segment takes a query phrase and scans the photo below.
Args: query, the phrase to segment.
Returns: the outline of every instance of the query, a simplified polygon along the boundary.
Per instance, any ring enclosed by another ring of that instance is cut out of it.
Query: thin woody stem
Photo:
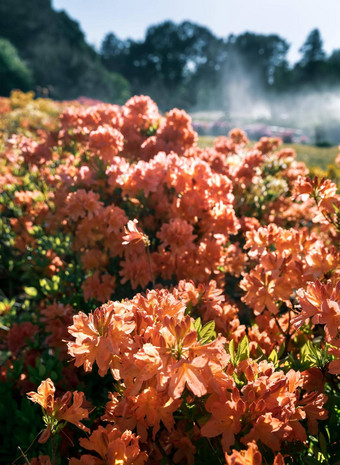
[[[28,448],[24,452],[20,446],[18,446],[18,448],[21,454],[19,457],[12,462],[12,465],[14,465],[22,456],[25,457],[26,462],[27,460],[28,465],[30,465],[29,459],[28,461],[26,454],[31,448],[35,442],[37,438],[44,430],[42,430],[44,429],[40,430],[31,443]]]
[[[213,453],[217,459],[220,465],[223,465],[223,463],[218,455],[218,454],[213,445],[210,438],[206,437],[208,438],[206,438],[209,445],[212,450]]]
[[[51,439],[52,453],[52,465],[56,465],[56,454],[55,439],[54,435],[51,435]]]
[[[287,336],[286,335],[285,331],[282,328],[278,320],[277,316],[273,314],[274,319],[279,329],[283,336]]]
[[[288,345],[294,333],[290,334],[291,324],[291,312],[289,309],[289,319],[287,331],[284,331],[279,322],[278,317],[277,315],[273,315],[275,321],[280,331],[285,338],[284,345],[284,350],[282,355],[281,358],[283,358],[287,355],[288,351]]]
[[[26,455],[20,446],[18,446],[18,448],[21,454],[24,458],[28,465],[30,465],[30,461],[28,459]]]

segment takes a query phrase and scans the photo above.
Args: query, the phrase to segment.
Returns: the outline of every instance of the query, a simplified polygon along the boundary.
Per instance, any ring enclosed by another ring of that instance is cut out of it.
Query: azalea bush
[[[1,283],[0,318],[1,344],[0,421],[7,438],[1,450],[1,462],[39,465],[206,464],[340,464],[340,336],[340,198],[335,180],[321,178],[297,161],[293,149],[280,149],[281,140],[267,137],[251,145],[243,131],[236,129],[216,140],[212,148],[199,149],[189,115],[177,108],[161,116],[155,103],[146,96],[132,97],[123,107],[87,101],[54,103],[18,93],[0,101],[1,125],[0,194],[0,277]],[[39,106],[39,118],[30,120],[31,108]]]

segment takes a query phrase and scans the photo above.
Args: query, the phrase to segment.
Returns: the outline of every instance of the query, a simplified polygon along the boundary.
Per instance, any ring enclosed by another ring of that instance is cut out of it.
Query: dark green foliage
[[[289,47],[286,41],[277,35],[265,35],[246,32],[239,36],[230,36],[228,42],[228,46],[231,63],[237,62],[241,62],[242,67],[249,73],[255,73],[255,77],[261,82],[265,88],[274,84],[275,71],[279,67],[283,67],[286,63],[286,57]]]
[[[0,38],[0,95],[8,95],[12,89],[19,88],[25,91],[29,90],[32,86],[33,82],[32,74],[23,60],[21,60],[15,47],[6,39]]]
[[[0,51],[1,95],[7,95],[12,88],[29,89],[34,84],[38,95],[47,95],[57,99],[71,99],[83,96],[121,104],[132,94],[149,94],[164,111],[176,106],[187,109],[229,109],[230,99],[240,80],[246,76],[253,91],[262,96],[302,90],[318,90],[325,87],[338,85],[340,74],[339,49],[328,58],[325,54],[320,33],[317,29],[311,31],[301,49],[301,60],[293,66],[288,65],[287,56],[289,46],[286,40],[275,34],[266,35],[246,32],[238,36],[231,35],[227,38],[218,38],[207,28],[188,21],[177,24],[169,20],[149,27],[143,40],[121,40],[113,33],[107,34],[102,43],[100,54],[87,44],[78,23],[70,19],[64,11],[54,12],[50,0],[2,0],[0,4],[0,36],[10,41],[17,50],[16,54],[1,42]]]
[[[302,66],[307,65],[310,63],[317,62],[325,61],[326,55],[322,47],[323,45],[320,33],[318,29],[315,29],[311,31],[302,47],[301,47],[300,51],[303,55],[300,63]]]
[[[55,12],[52,8],[50,0],[33,0],[29,2],[21,0],[3,0],[0,4],[0,35],[8,39],[18,50],[20,55],[28,64],[33,73],[35,84],[41,88],[47,88],[50,96],[59,99],[72,99],[83,95],[88,97],[121,104],[130,95],[128,82],[120,75],[110,73],[101,65],[99,56],[86,42],[84,36],[77,23],[69,18],[65,12]],[[23,86],[18,86],[23,90]]]
[[[110,70],[120,72],[132,85],[134,93],[148,94],[159,103],[162,108],[169,108],[173,106],[189,107],[196,103],[198,89],[203,80],[204,84],[209,76],[210,82],[218,83],[221,66],[225,53],[224,41],[214,36],[209,29],[187,21],[178,25],[169,20],[162,23],[148,28],[144,41],[120,41],[112,32],[106,36],[102,44],[101,51],[103,64]]]
[[[131,83],[133,94],[147,94],[157,101],[161,109],[168,109],[175,105],[188,109],[224,109],[229,107],[230,92],[238,88],[240,81],[248,80],[252,92],[265,96],[287,92],[293,92],[303,90],[317,90],[338,84],[340,75],[340,53],[336,51],[328,58],[323,49],[320,32],[316,29],[310,33],[300,50],[302,55],[301,60],[291,67],[287,60],[288,44],[286,40],[275,34],[266,35],[246,32],[238,36],[232,35],[227,38],[218,38],[208,29],[188,21],[177,24],[171,21],[166,22],[149,27],[143,40],[121,40],[113,33],[107,34],[102,43],[101,52],[102,62],[108,70],[119,72]]]

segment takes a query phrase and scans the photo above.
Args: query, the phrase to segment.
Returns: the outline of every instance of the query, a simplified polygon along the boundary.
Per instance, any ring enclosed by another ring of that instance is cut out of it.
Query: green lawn
[[[337,146],[326,148],[322,148],[314,146],[309,145],[297,144],[283,144],[282,148],[294,148],[297,154],[297,159],[306,163],[310,167],[318,167],[324,169],[326,169],[329,164],[334,164],[334,160],[339,151]],[[213,145],[215,137],[203,136],[199,137],[198,144],[202,148],[214,146]]]
[[[297,154],[297,159],[303,161],[310,167],[318,167],[323,169],[327,169],[327,166],[334,163],[335,158],[339,151],[337,146],[327,148],[323,148],[314,146],[298,144],[284,144],[285,147],[290,147],[295,149]]]
[[[214,140],[215,142],[216,137],[206,136],[200,136],[198,139],[198,146],[202,148],[211,147],[214,145]]]

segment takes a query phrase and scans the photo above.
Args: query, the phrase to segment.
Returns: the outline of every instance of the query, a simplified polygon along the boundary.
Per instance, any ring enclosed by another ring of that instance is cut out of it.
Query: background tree
[[[309,34],[305,42],[301,48],[299,49],[302,54],[302,58],[300,62],[301,66],[307,65],[310,63],[324,61],[326,57],[326,55],[323,49],[323,44],[320,33],[318,29],[313,29]]]
[[[11,90],[17,88],[26,91],[30,90],[32,88],[33,82],[32,74],[23,60],[21,60],[15,47],[6,39],[0,38],[0,95],[4,95],[6,96],[10,94]]]
[[[320,33],[318,29],[314,29],[309,34],[306,40],[299,51],[302,55],[301,59],[295,66],[293,70],[293,85],[300,87],[320,87],[328,81],[327,69],[326,54],[323,49],[323,44]]]
[[[120,41],[112,32],[104,38],[101,48],[102,61],[109,70],[115,70],[121,73],[131,84],[134,93],[147,93],[159,103],[160,107],[166,109],[175,106],[187,107],[196,105],[200,89],[206,84],[217,83],[225,50],[224,40],[217,38],[206,28],[187,21],[178,25],[170,20],[148,28],[144,41]]]
[[[233,55],[233,61],[240,61],[243,67],[248,72],[252,74],[254,78],[258,80],[265,89],[274,86],[275,70],[286,64],[286,57],[289,46],[285,40],[277,35],[273,34],[269,35],[258,34],[247,32],[238,36],[230,36],[228,42],[229,53]]]
[[[99,53],[87,44],[78,23],[70,19],[66,13],[53,11],[50,0],[1,0],[0,5],[0,36],[9,41],[14,49],[7,43],[3,43],[1,52],[2,94],[8,94],[10,88],[18,87],[25,91],[34,84],[37,88],[48,88],[50,97],[58,99],[71,99],[84,96],[115,103],[122,103],[132,94],[148,94],[157,102],[161,110],[165,111],[175,106],[191,111],[199,109],[232,111],[232,99],[247,112],[244,98],[248,97],[250,106],[254,96],[265,99],[285,92],[291,94],[310,89],[315,90],[337,86],[340,78],[340,51],[335,51],[329,58],[325,54],[319,29],[311,31],[300,50],[302,59],[292,67],[287,60],[288,44],[285,39],[275,34],[265,35],[248,32],[223,38],[217,37],[206,27],[187,21],[177,24],[172,21],[166,21],[149,27],[143,40],[121,40],[112,32],[105,36]]]
[[[0,5],[0,35],[9,40],[17,49],[32,71],[36,86],[49,87],[51,97],[62,99],[72,99],[83,95],[94,98],[120,103],[130,94],[128,81],[116,75],[112,76],[102,65],[99,56],[95,50],[87,44],[77,22],[71,20],[65,12],[57,12],[53,10],[50,0],[32,0],[28,2],[21,0],[1,0]]]
[[[334,50],[330,56],[327,61],[327,71],[328,79],[331,85],[339,85],[340,73],[340,49],[336,50]]]

